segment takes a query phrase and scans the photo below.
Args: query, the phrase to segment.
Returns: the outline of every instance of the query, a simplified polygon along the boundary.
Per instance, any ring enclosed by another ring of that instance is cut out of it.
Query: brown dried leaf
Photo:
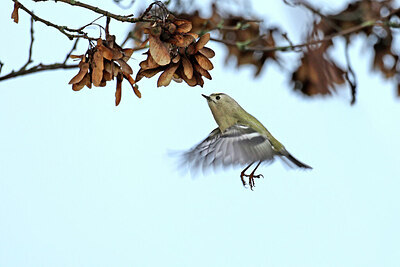
[[[195,38],[193,36],[189,35],[174,35],[167,41],[170,43],[175,45],[179,47],[188,47],[191,43],[195,42]]]
[[[98,50],[94,53],[92,63],[92,71],[93,69],[92,76],[92,81],[94,86],[100,86],[101,82],[102,82],[103,70],[104,69],[103,58],[102,54],[100,50]]]
[[[172,64],[168,66],[168,67],[160,76],[157,83],[157,87],[164,86],[168,86],[170,83],[174,74],[177,69],[179,65],[180,64]]]
[[[212,49],[205,47],[201,48],[199,51],[200,53],[208,58],[212,58],[215,56],[215,52]]]
[[[112,73],[115,78],[118,74],[122,73],[121,67],[119,65],[114,62],[113,61],[111,66],[112,70]]]
[[[166,68],[158,67],[160,68],[144,70],[142,69],[138,72],[135,79],[137,82],[141,80],[143,77],[150,78],[154,76],[161,71],[162,71]]]
[[[207,70],[203,69],[202,67],[197,64],[193,64],[195,71],[197,72],[201,75],[210,80],[212,80],[212,78],[210,74]]]
[[[115,105],[118,106],[121,100],[122,92],[122,83],[123,77],[121,74],[117,76],[116,90],[115,95]]]
[[[196,54],[195,57],[198,63],[203,69],[207,70],[211,70],[213,69],[213,65],[211,61],[205,56],[201,54]]]
[[[148,56],[146,60],[141,62],[139,65],[143,70],[152,69],[159,67],[160,65],[155,62],[155,61],[149,53]]]
[[[81,59],[81,60],[86,56],[82,54],[83,55],[70,55],[70,58],[75,59]]]
[[[310,50],[306,52],[301,60],[301,64],[297,70],[292,75],[292,80],[295,85],[295,90],[301,90],[302,93],[310,96],[317,94],[331,94],[335,89],[334,85],[345,83],[345,71],[341,69],[325,55],[325,51],[320,48],[314,50]]]
[[[103,40],[100,38],[98,38],[97,41],[97,49],[102,52],[102,56],[106,59],[108,60],[112,60],[113,58],[113,50],[103,45]]]
[[[14,8],[11,16],[11,20],[12,18],[14,22],[17,23],[19,22],[19,16],[18,11],[21,5],[18,1],[15,1],[14,4]]]
[[[141,98],[141,93],[138,89],[138,85],[136,84],[131,86],[133,87],[132,88],[135,94],[138,98]]]
[[[154,37],[153,35],[149,35],[149,42],[150,46],[149,50],[151,55],[155,61],[156,62],[161,66],[162,66],[166,65],[170,63],[171,59],[169,52],[167,48],[164,44],[158,37]]]
[[[190,35],[191,36],[195,39],[196,39],[200,36],[198,34],[194,33],[186,33],[186,35]]]
[[[193,75],[191,79],[189,79],[184,73],[183,68],[179,68],[178,71],[179,76],[190,86],[193,87],[197,85],[197,82],[195,77]]]
[[[126,63],[128,61],[135,50],[133,49],[123,49],[122,54],[123,52],[123,59]]]
[[[86,74],[80,82],[79,80],[79,82],[72,85],[72,90],[77,91],[81,90],[83,87],[89,83],[90,85],[90,77],[88,73],[86,73]]]
[[[174,23],[177,27],[176,32],[179,33],[188,33],[192,28],[192,23],[189,21],[181,19],[176,19],[174,22]]]
[[[191,55],[195,54],[195,44],[193,43],[191,44],[187,47],[186,52],[187,55]]]
[[[179,53],[172,59],[173,64],[174,63],[178,63],[180,61],[181,57]]]
[[[130,83],[132,88],[134,92],[138,98],[141,98],[141,94],[139,90],[138,89],[138,88],[135,83],[135,80],[128,74],[124,74],[124,78],[126,78],[129,82]]]
[[[103,75],[103,79],[106,81],[111,81],[113,79],[113,75],[109,72],[107,72],[104,68]]]
[[[133,70],[132,69],[124,60],[120,59],[116,60],[120,65],[123,73],[132,74],[133,74]]]
[[[195,80],[196,78],[196,83],[202,87],[203,87],[204,83],[204,81],[201,76],[201,75],[195,72],[194,75]]]
[[[184,73],[188,79],[192,79],[193,75],[193,67],[191,62],[184,56],[182,57],[182,61],[183,71]]]
[[[210,33],[207,33],[200,37],[201,38],[197,41],[195,49],[196,52],[203,48],[208,42],[210,39]]]
[[[167,28],[168,32],[171,34],[175,33],[175,32],[177,28],[178,27],[174,24],[172,23],[169,23],[166,28]]]
[[[69,82],[69,84],[75,84],[80,82],[88,72],[89,67],[89,63],[81,61],[78,66],[80,69],[77,75],[72,78]]]

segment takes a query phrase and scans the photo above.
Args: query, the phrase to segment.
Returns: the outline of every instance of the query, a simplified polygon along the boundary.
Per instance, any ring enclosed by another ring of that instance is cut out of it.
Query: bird
[[[246,186],[245,176],[248,178],[248,185],[252,191],[255,186],[254,178],[260,178],[264,175],[255,173],[260,164],[271,162],[277,157],[281,159],[290,166],[305,169],[312,169],[312,167],[300,161],[290,154],[286,148],[267,130],[265,126],[254,117],[246,111],[231,97],[224,93],[214,93],[208,96],[203,94],[202,95],[207,101],[209,107],[218,127],[211,132],[206,138],[197,145],[183,153],[183,162],[191,168],[197,169],[201,168],[205,170],[211,167],[243,166],[247,166],[240,173],[241,182],[245,188]],[[256,164],[255,168],[248,174],[245,172],[254,164]]]

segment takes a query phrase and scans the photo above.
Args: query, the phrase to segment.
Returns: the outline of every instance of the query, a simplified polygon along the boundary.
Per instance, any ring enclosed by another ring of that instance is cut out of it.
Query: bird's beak
[[[209,96],[202,94],[203,97],[207,99],[207,101],[211,101],[211,98]]]

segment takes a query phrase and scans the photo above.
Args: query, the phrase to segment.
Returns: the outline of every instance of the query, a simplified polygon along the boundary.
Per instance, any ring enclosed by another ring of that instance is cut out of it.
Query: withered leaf
[[[77,83],[74,83],[72,86],[72,90],[77,91],[81,90],[84,86],[90,84],[90,77],[88,73],[86,73],[82,80]]]
[[[104,58],[108,60],[112,60],[113,58],[113,50],[103,45],[103,42],[101,38],[98,38],[97,41],[97,49],[101,51]]]
[[[301,60],[301,64],[297,70],[292,75],[292,80],[295,85],[295,90],[301,90],[302,94],[308,95],[323,94],[321,95],[331,94],[335,89],[335,84],[343,84],[345,81],[345,71],[340,68],[325,55],[325,50],[320,48],[305,52]]]
[[[115,105],[118,106],[121,100],[122,92],[122,82],[123,78],[122,74],[118,75],[117,78],[116,88],[115,97]]]
[[[193,64],[195,71],[197,72],[201,75],[210,80],[212,80],[212,78],[210,74],[207,70],[203,69],[202,67],[197,64]]]
[[[14,3],[14,7],[13,11],[11,15],[11,20],[12,18],[14,22],[17,23],[19,22],[19,16],[18,11],[21,5],[18,1],[15,1]]]
[[[150,46],[149,50],[151,55],[155,61],[155,62],[161,66],[162,66],[166,65],[170,63],[171,59],[169,52],[167,48],[164,44],[158,37],[154,37],[153,35],[149,35],[149,42]]]
[[[124,60],[120,59],[116,60],[120,65],[123,73],[132,74],[133,74],[133,70],[132,69]]]
[[[213,58],[215,56],[215,52],[211,49],[206,47],[204,47],[200,49],[199,52],[208,58]]]
[[[85,55],[81,54],[83,55],[70,55],[70,58],[75,59],[79,59],[83,60]]]
[[[161,71],[162,71],[165,69],[161,67],[158,68],[145,70],[141,69],[137,74],[135,79],[137,82],[141,80],[143,77],[150,78],[154,76]]]
[[[100,86],[102,79],[104,66],[103,62],[103,58],[102,54],[100,50],[98,50],[94,53],[92,63],[92,71],[93,69],[92,76],[92,81],[94,86]]]
[[[129,49],[123,49],[122,54],[123,52],[123,59],[126,63],[128,61],[135,50],[133,49],[127,48]]]
[[[179,64],[172,64],[168,66],[168,67],[160,76],[157,83],[157,87],[164,86],[168,86],[170,83],[175,72],[179,66]]]
[[[198,34],[194,33],[186,33],[186,35],[190,35],[195,39],[199,38],[198,37]]]
[[[167,41],[179,47],[187,47],[192,43],[196,40],[195,39],[193,36],[189,35],[174,35]]]
[[[81,61],[78,66],[80,69],[77,75],[72,78],[69,82],[69,84],[73,84],[78,83],[82,80],[87,73],[89,68],[89,63]]]
[[[205,56],[201,54],[196,54],[195,57],[198,63],[203,69],[207,70],[211,70],[213,69],[213,65],[209,59]]]
[[[204,83],[204,81],[201,76],[201,75],[196,72],[194,74],[194,78],[196,79],[196,83],[202,87],[203,87]]]
[[[207,34],[202,35],[198,41],[197,41],[195,49],[196,52],[203,48],[208,42],[210,39],[210,33],[205,33]]]
[[[138,98],[141,98],[141,93],[138,89],[138,85],[136,84],[132,86],[132,88],[135,94]]]
[[[162,31],[161,27],[158,25],[154,26],[149,29],[149,34],[155,36],[155,37],[159,37],[161,35]]]
[[[113,48],[112,51],[113,55],[112,59],[116,60],[118,59],[122,59],[123,57],[123,53],[117,48]]]
[[[178,27],[174,24],[172,23],[169,23],[167,27],[168,32],[171,34],[175,33],[175,32],[177,28]]]
[[[192,23],[189,21],[181,19],[178,19],[174,21],[174,23],[177,27],[176,32],[179,33],[188,33],[192,28]]]
[[[173,64],[174,63],[178,63],[180,61],[181,57],[179,53],[172,59]]]
[[[106,81],[110,81],[114,78],[113,77],[112,73],[107,71],[104,69],[103,74],[103,79]]]
[[[141,62],[139,65],[143,70],[152,69],[159,67],[160,65],[155,62],[155,61],[149,53],[148,56],[146,60]]]
[[[195,52],[195,44],[193,43],[189,45],[186,49],[186,54],[191,55],[195,54],[196,50]]]
[[[182,64],[184,73],[188,79],[191,79],[193,75],[193,67],[191,62],[184,56],[182,58]]]
[[[128,74],[124,74],[124,77],[128,80],[131,85],[132,88],[134,92],[138,98],[141,98],[141,93],[138,89],[138,88],[135,84],[135,80]]]
[[[193,87],[197,85],[197,82],[195,77],[193,75],[191,79],[190,79],[185,75],[183,69],[181,68],[179,68],[178,71],[179,76],[190,86]]]

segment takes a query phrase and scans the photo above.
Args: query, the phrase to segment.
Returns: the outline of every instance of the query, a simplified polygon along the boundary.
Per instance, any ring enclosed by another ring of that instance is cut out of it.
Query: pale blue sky
[[[214,60],[213,81],[206,81],[204,88],[194,88],[174,83],[166,88],[156,88],[156,79],[140,81],[143,99],[137,99],[128,85],[124,83],[122,100],[119,107],[114,106],[115,85],[73,92],[67,83],[77,70],[48,72],[7,81],[0,84],[0,266],[297,266],[400,266],[400,174],[399,170],[400,130],[400,101],[395,96],[394,85],[381,79],[379,74],[370,72],[371,54],[364,49],[364,39],[356,39],[350,54],[359,80],[358,103],[350,107],[348,89],[340,89],[336,97],[308,99],[293,93],[283,70],[269,65],[258,79],[254,79],[251,67],[237,71],[232,67],[223,65],[224,53],[217,44],[209,44],[218,53]],[[224,92],[230,94],[248,111],[258,118],[287,148],[291,153],[314,168],[307,172],[288,170],[279,162],[259,168],[266,178],[257,180],[254,192],[242,187],[239,176],[240,169],[230,169],[192,178],[177,171],[167,151],[188,149],[203,139],[216,125],[205,101],[200,93]],[[12,4],[2,2],[0,10],[0,33],[3,38],[0,60],[8,64],[2,69],[6,71],[24,64],[29,43],[29,17],[20,11],[20,24],[11,23]],[[254,7],[262,14],[269,16],[271,24],[282,22],[293,39],[297,41],[309,16],[273,0],[268,5],[261,1],[253,1]],[[54,30],[36,23],[35,59],[50,63],[57,59],[63,60],[71,42]],[[80,26],[97,17],[61,3],[41,3],[37,5],[29,1],[21,1],[42,16],[61,24],[71,23],[67,16],[72,16],[74,25]],[[112,22],[111,29],[124,36],[127,25]],[[116,13],[119,9],[109,1],[102,1],[104,7]],[[135,55],[130,62],[134,70],[142,57]],[[285,68],[294,69],[295,60],[286,59]],[[328,9],[331,4],[326,0],[320,5]],[[87,44],[82,42],[79,50],[83,52]],[[339,62],[343,54],[333,53]]]

